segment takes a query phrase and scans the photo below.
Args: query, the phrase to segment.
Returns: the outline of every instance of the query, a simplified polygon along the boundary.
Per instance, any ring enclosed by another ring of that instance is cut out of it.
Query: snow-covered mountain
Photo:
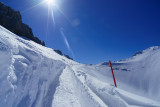
[[[147,107],[160,107],[160,77],[159,79],[160,72],[158,71],[160,67],[160,56],[160,47],[153,47],[144,51],[140,54],[137,55],[132,58],[118,62],[113,62],[113,68],[115,72],[115,76],[117,81],[118,88],[113,87],[113,81],[111,72],[108,64],[86,65],[78,63],[65,57],[58,54],[52,49],[42,46],[32,41],[26,40],[19,37],[9,31],[1,26],[0,27],[0,92],[0,107],[140,107],[138,106]]]
[[[135,89],[140,91],[140,93],[146,95],[146,96],[154,99],[160,101],[160,64],[160,47],[158,46],[154,46],[142,51],[140,51],[137,53],[132,57],[125,60],[119,61],[112,63],[113,64],[113,68],[118,81],[122,82],[123,83],[128,85],[126,86],[132,87]],[[107,64],[108,63],[104,64],[107,65]],[[101,65],[103,65],[102,63]]]

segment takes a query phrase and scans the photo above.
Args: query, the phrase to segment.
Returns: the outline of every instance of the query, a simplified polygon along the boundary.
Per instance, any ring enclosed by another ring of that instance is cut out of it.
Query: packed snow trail
[[[53,100],[52,107],[76,107],[74,106],[79,107],[81,107],[81,103],[80,105],[78,97],[74,94],[76,94],[76,90],[72,81],[73,81],[72,79],[72,75],[70,71],[68,65],[64,70],[62,74],[59,79],[60,83],[56,90]]]
[[[97,99],[94,98],[98,97],[93,93],[89,92],[90,90],[85,86],[83,86],[85,85],[79,82],[81,81],[77,81],[75,77],[74,76],[73,72],[74,72],[68,65],[65,70],[63,72],[60,78],[60,84],[59,88],[58,86],[53,100],[53,104],[52,107],[65,107],[63,106],[68,107],[88,107],[89,104],[92,107],[108,107],[101,101],[98,102]],[[98,100],[100,100],[99,98]]]
[[[86,65],[78,63],[58,54],[52,49],[45,47],[28,40],[21,38],[4,28],[0,26],[0,88],[0,107],[65,107],[128,107],[160,107],[160,103],[158,102],[160,97],[159,91],[160,89],[159,85],[155,88],[155,81],[160,81],[157,77],[158,71],[157,73],[158,65],[160,62],[156,56],[160,54],[159,48],[155,47],[153,53],[150,48],[148,51],[144,51],[144,55],[140,55],[134,58],[125,60],[120,62],[113,63],[113,68],[116,76],[118,88],[113,87],[113,82],[112,75],[109,68],[108,64]],[[143,57],[147,57],[148,61],[156,59],[155,68],[153,72],[156,74],[148,76],[150,74],[147,66],[150,66],[146,62],[142,67],[136,64],[138,63],[142,63]],[[140,73],[145,67],[146,73],[142,79],[142,80],[136,75],[138,70]],[[146,53],[152,53],[152,56],[148,57]],[[152,90],[155,89],[156,96]],[[124,78],[128,81],[124,81],[123,77]],[[137,88],[141,86],[143,88]],[[138,83],[143,83],[142,85]],[[147,87],[149,83],[149,87]]]

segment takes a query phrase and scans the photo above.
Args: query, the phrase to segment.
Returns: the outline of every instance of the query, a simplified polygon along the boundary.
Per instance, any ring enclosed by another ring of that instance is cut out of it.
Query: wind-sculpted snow
[[[13,38],[10,41],[11,35],[5,36],[7,33],[1,30],[3,29],[1,28],[0,34],[4,34],[4,36],[0,36],[0,60],[1,58],[0,65],[0,96],[0,105],[6,107],[30,107],[32,106],[41,107],[47,106],[45,107],[51,106],[54,93],[59,83],[59,77],[61,73],[65,67],[65,64],[61,61],[55,60],[42,55],[41,53],[35,50],[28,47],[21,46],[20,43]]]
[[[76,62],[58,54],[52,49],[45,47],[28,40],[20,38],[6,29],[0,26],[0,92],[0,107],[160,107],[160,103],[156,102],[159,100],[160,92],[159,94],[160,85],[156,83],[160,83],[158,76],[159,76],[159,66],[160,62],[158,57],[160,52],[159,53],[159,48],[152,48],[141,53],[130,59],[119,62],[113,63],[113,68],[115,72],[118,88],[113,87],[113,81],[111,72],[108,63],[96,65],[88,65],[80,64]],[[145,54],[149,52],[153,54]],[[154,52],[150,51],[154,49]]]

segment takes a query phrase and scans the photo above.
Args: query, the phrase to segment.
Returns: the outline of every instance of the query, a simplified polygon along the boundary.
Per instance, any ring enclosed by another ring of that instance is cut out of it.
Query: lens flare
[[[60,32],[64,40],[64,42],[66,46],[70,52],[73,58],[74,60],[75,58],[75,56],[73,52],[67,39],[64,33],[64,29],[62,28],[60,28]]]

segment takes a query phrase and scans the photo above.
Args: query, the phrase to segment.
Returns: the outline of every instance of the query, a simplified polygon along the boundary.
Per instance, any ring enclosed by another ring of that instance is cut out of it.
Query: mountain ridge
[[[1,2],[0,3],[0,25],[1,25],[9,30],[14,33],[18,35],[18,36],[22,36],[34,41],[35,42],[44,46],[45,46],[45,42],[40,40],[39,38],[34,36],[31,28],[27,25],[22,22],[22,17],[19,11],[16,11],[10,7],[5,5]]]

